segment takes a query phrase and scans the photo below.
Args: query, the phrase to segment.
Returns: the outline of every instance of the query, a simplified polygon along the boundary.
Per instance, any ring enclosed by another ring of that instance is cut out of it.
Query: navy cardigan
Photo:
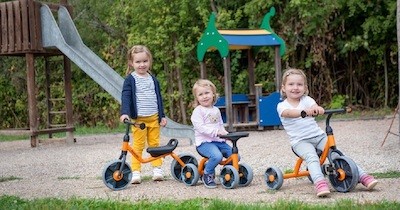
[[[120,110],[121,115],[125,114],[129,116],[130,118],[135,119],[138,117],[137,105],[136,96],[136,85],[134,77],[130,74],[125,79],[123,86],[121,97],[121,112]],[[157,99],[158,109],[158,114],[159,122],[161,122],[161,118],[165,117],[164,109],[161,95],[161,91],[159,83],[157,79],[152,75],[151,76],[154,82],[156,95]]]

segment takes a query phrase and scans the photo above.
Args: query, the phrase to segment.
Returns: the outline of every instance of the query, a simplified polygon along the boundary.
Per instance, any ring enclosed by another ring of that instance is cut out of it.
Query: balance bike
[[[249,185],[253,179],[253,173],[252,168],[248,165],[244,163],[239,163],[239,156],[238,151],[237,142],[240,138],[249,136],[249,133],[243,132],[233,132],[226,135],[222,135],[219,137],[232,141],[232,155],[227,158],[223,159],[219,164],[223,166],[220,173],[219,179],[224,188],[228,189],[232,189],[238,186],[244,187]],[[182,174],[181,176],[184,183],[191,186],[197,183],[199,177],[193,178],[191,169],[189,165],[182,167]],[[198,174],[203,175],[205,166],[207,164],[208,158],[204,157],[200,161],[198,168]]]
[[[129,144],[130,138],[129,134],[130,132],[130,127],[133,126],[143,129],[146,127],[144,123],[139,124],[135,122],[125,119],[124,122],[126,126],[125,134],[123,140],[121,154],[118,160],[112,161],[105,165],[104,169],[102,173],[102,178],[105,185],[112,190],[121,190],[126,188],[130,182],[132,177],[132,171],[130,165],[126,163],[126,160],[128,152],[136,158],[139,162],[144,163],[148,163],[154,160],[170,156],[174,159],[171,164],[171,173],[174,178],[182,183],[181,171],[184,166],[186,168],[185,175],[187,180],[191,175],[193,179],[199,178],[199,174],[197,168],[197,161],[195,157],[189,154],[182,154],[178,155],[173,152],[178,144],[178,140],[174,139],[170,139],[168,143],[164,146],[148,148],[146,150],[150,155],[149,157],[143,158],[137,154]]]

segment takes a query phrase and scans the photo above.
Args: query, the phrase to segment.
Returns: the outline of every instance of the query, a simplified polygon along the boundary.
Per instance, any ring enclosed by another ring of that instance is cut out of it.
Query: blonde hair
[[[145,52],[149,58],[150,62],[149,66],[149,70],[151,70],[151,68],[153,60],[152,55],[150,51],[146,46],[142,45],[134,45],[129,51],[128,49],[127,56],[128,66],[126,71],[126,75],[129,75],[133,71],[130,64],[133,62],[135,54]]]
[[[210,87],[214,95],[213,98],[213,104],[215,104],[217,99],[217,96],[216,87],[210,80],[204,79],[198,79],[193,86],[192,91],[194,97],[193,106],[194,107],[198,106],[199,104],[199,103],[196,96],[196,92],[199,87]]]
[[[287,81],[287,77],[294,74],[302,76],[304,79],[305,91],[304,95],[308,95],[309,93],[308,85],[307,80],[307,78],[305,74],[302,70],[293,68],[288,68],[290,69],[285,70],[282,77],[282,86],[280,90],[280,93],[283,99],[285,99],[287,97],[285,92],[282,91],[283,87],[286,83]]]

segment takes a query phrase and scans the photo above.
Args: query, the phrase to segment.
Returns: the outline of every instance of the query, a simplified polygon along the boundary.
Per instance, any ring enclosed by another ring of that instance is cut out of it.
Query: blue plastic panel
[[[280,93],[276,92],[273,93],[267,96],[263,96],[259,98],[259,108],[260,120],[259,125],[262,126],[278,126],[282,125],[279,117],[277,111],[277,105],[281,100]]]

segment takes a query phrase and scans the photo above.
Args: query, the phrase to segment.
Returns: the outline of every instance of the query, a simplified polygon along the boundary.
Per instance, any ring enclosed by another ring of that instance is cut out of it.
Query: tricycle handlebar
[[[128,119],[126,117],[123,122],[128,125],[132,125],[141,129],[142,130],[146,127],[145,123],[136,123],[136,121],[132,122]]]
[[[330,115],[336,113],[350,113],[352,111],[350,107],[344,107],[346,108],[337,109],[333,109],[325,110],[324,113],[326,115]],[[307,117],[307,113],[303,110],[302,112],[301,110],[301,117],[303,118]]]

